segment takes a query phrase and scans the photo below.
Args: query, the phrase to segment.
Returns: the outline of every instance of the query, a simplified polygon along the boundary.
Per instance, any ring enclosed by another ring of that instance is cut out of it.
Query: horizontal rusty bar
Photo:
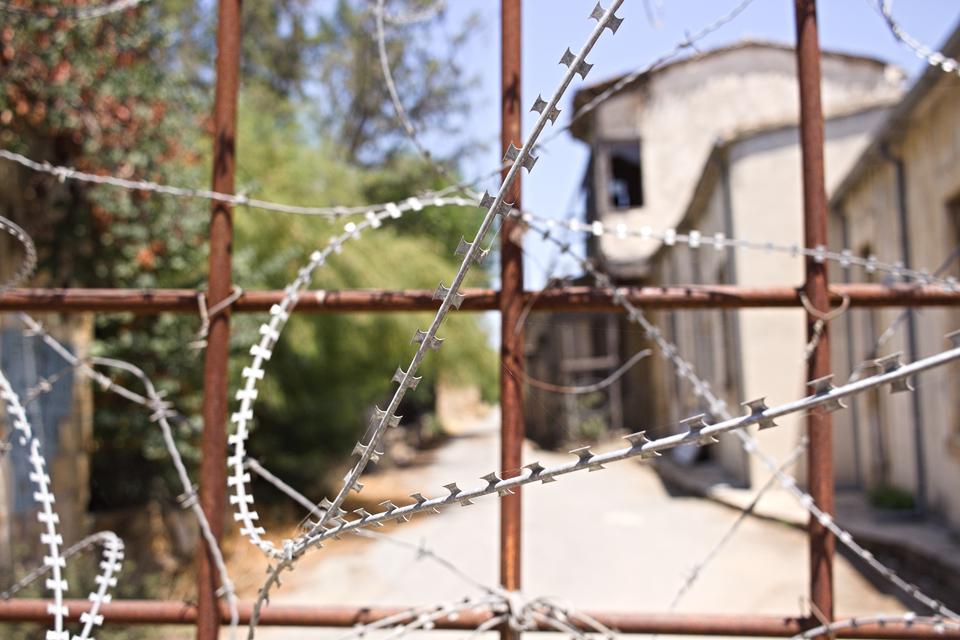
[[[0,311],[63,312],[108,312],[127,311],[139,314],[198,312],[197,292],[193,290],[45,289],[12,289],[0,294]],[[654,287],[625,287],[620,290],[633,304],[646,309],[702,309],[725,308],[801,307],[798,290],[791,287],[747,287],[728,285],[687,285]],[[433,299],[434,290],[354,290],[322,291],[303,291],[295,311],[309,313],[388,312],[435,311],[440,302]],[[940,306],[960,304],[960,293],[949,292],[936,286],[857,284],[831,285],[831,303],[836,307],[847,294],[853,307],[910,306]],[[570,287],[523,293],[525,301],[534,298],[533,310],[541,311],[620,311],[609,291],[588,287]],[[245,291],[233,305],[233,312],[266,312],[283,298],[283,291]],[[465,289],[461,311],[489,311],[498,309],[499,292],[492,289]]]
[[[583,612],[602,624],[623,633],[772,637],[791,637],[805,629],[803,619],[787,616],[651,613]],[[259,625],[265,626],[352,627],[409,611],[408,607],[370,607],[270,605],[263,610]],[[196,604],[164,601],[132,600],[115,600],[102,606],[99,612],[105,616],[104,623],[121,625],[142,624],[195,624],[197,617]],[[909,626],[901,622],[887,622],[883,625],[873,624],[838,630],[835,637],[891,639],[898,638],[923,640],[946,639],[960,639],[960,632],[948,630],[939,631],[918,625]],[[51,600],[31,599],[12,599],[0,602],[0,622],[49,622],[52,618],[46,609]],[[436,628],[470,630],[489,620],[494,614],[487,610],[461,612],[455,619],[442,618],[437,621]],[[84,600],[67,600],[68,621],[78,622],[81,614],[90,610],[91,602]],[[253,603],[243,603],[238,606],[240,623],[249,624]],[[221,609],[221,620],[225,624],[229,623],[229,612],[225,604]],[[539,630],[550,630],[543,623]],[[569,617],[566,624],[576,624]],[[591,630],[581,625],[582,630]]]

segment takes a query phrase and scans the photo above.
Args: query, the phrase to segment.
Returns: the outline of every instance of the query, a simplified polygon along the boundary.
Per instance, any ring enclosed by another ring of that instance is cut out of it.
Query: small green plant
[[[874,491],[870,494],[869,501],[871,506],[877,509],[890,510],[911,510],[916,508],[916,500],[913,494],[906,490],[890,486],[885,486]]]

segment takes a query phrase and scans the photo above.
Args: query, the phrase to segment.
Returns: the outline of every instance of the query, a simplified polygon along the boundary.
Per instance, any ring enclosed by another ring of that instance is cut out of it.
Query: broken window
[[[613,144],[608,147],[608,169],[609,173],[608,188],[608,206],[618,209],[625,209],[643,206],[643,194],[640,149],[639,140]]]

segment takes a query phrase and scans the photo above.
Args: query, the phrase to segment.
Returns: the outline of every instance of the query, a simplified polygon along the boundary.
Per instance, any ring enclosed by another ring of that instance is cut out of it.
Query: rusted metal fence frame
[[[520,311],[531,297],[523,288],[522,254],[512,221],[506,221],[502,236],[502,290],[467,290],[461,311],[501,311],[501,351],[502,470],[519,468],[524,423],[522,385],[509,372],[522,368],[523,338],[515,329]],[[823,177],[823,120],[820,108],[820,79],[815,0],[794,0],[797,19],[797,53],[801,106],[801,141],[803,162],[805,241],[809,248],[827,244],[827,208]],[[200,488],[202,505],[218,538],[222,535],[226,485],[225,476],[229,310],[212,318],[204,367],[204,423]],[[195,290],[124,291],[19,289],[0,294],[0,311],[75,312],[83,311],[153,313],[198,311]],[[790,637],[821,621],[783,616],[588,612],[590,616],[610,628],[630,633]],[[215,118],[214,191],[233,194],[237,98],[240,56],[240,0],[220,0]],[[199,640],[214,640],[229,614],[218,600],[216,577],[204,548],[199,555],[198,602],[118,601],[103,605],[101,612],[111,624],[194,624]],[[799,292],[790,287],[668,286],[628,288],[625,295],[637,306],[662,309],[801,307]],[[846,295],[856,307],[942,305],[960,304],[960,295],[930,286],[835,285],[828,293],[825,266],[808,257],[804,291],[815,308],[825,310]],[[295,311],[308,313],[397,312],[434,309],[433,291],[341,291],[302,296]],[[502,143],[504,149],[521,138],[520,61],[520,0],[502,0]],[[347,627],[407,611],[401,608],[347,607],[305,607],[274,605],[264,611],[259,624]],[[211,215],[208,308],[227,298],[231,290],[232,212],[229,204],[213,203]],[[809,420],[810,436],[809,475],[811,493],[825,513],[833,513],[833,465],[829,418],[814,411]],[[812,518],[809,531],[811,555],[810,580],[811,601],[823,618],[833,619],[833,537]],[[501,499],[501,582],[509,591],[520,588],[520,493]],[[539,293],[533,309],[557,311],[618,311],[609,292],[583,287]],[[960,638],[960,633],[912,626],[897,622],[838,630],[836,637],[867,638]],[[16,599],[0,603],[0,622],[49,620],[45,599]],[[266,311],[283,297],[282,291],[245,292],[231,306],[234,312]],[[490,612],[461,613],[456,620],[440,619],[437,628],[473,629],[490,618]],[[829,348],[825,334],[809,364],[809,380],[829,374]],[[69,620],[77,620],[91,603],[68,600]],[[240,605],[240,622],[249,622],[252,605]],[[512,640],[516,633],[504,629],[502,637]],[[808,315],[808,333],[815,320]],[[519,183],[514,195],[520,201]]]

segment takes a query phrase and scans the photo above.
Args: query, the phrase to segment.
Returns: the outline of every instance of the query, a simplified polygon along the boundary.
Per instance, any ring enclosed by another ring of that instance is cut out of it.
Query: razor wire
[[[251,638],[259,616],[259,611],[279,573],[299,558],[314,541],[318,530],[326,531],[325,526],[332,516],[340,517],[342,511],[340,507],[349,492],[361,490],[358,478],[369,461],[378,455],[375,450],[386,429],[399,425],[399,416],[394,414],[407,389],[416,387],[419,381],[415,374],[428,349],[438,350],[442,342],[435,334],[452,306],[458,309],[465,295],[457,292],[474,261],[481,264],[487,253],[480,246],[495,218],[508,214],[510,204],[504,200],[522,167],[530,173],[537,159],[530,155],[532,148],[548,120],[554,122],[559,112],[556,105],[577,73],[584,79],[592,67],[584,60],[605,29],[610,29],[614,35],[623,20],[614,15],[624,0],[613,0],[609,9],[603,10],[599,2],[589,16],[598,22],[577,56],[567,49],[559,62],[567,66],[567,72],[549,100],[545,101],[539,95],[531,110],[541,114],[521,149],[511,144],[503,159],[514,161],[495,198],[485,192],[479,203],[487,212],[473,242],[469,243],[462,238],[455,253],[465,257],[449,289],[439,284],[434,299],[441,299],[442,303],[433,321],[426,332],[417,329],[410,343],[421,345],[405,373],[400,366],[392,379],[400,384],[386,410],[376,409],[372,421],[372,433],[367,443],[359,442],[355,451],[360,453],[360,459],[347,475],[342,488],[333,501],[325,500],[327,510],[298,543],[290,540],[282,559],[272,571],[256,602],[250,624]],[[258,348],[257,358],[263,357]]]
[[[930,66],[937,67],[948,73],[955,73],[960,75],[960,62],[936,50],[930,48],[920,42],[907,33],[893,17],[891,8],[892,0],[885,0],[881,3],[877,0],[866,0],[870,5],[879,13],[896,40],[903,43]]]
[[[45,639],[50,640],[70,640],[69,632],[63,629],[64,616],[68,615],[68,609],[63,603],[63,594],[68,585],[60,570],[66,565],[59,551],[63,541],[55,526],[59,523],[59,517],[53,510],[54,496],[50,491],[50,477],[45,470],[45,460],[40,451],[40,441],[34,434],[20,401],[2,370],[0,370],[0,396],[5,402],[8,415],[12,420],[14,430],[19,432],[18,441],[21,446],[29,448],[29,461],[33,468],[28,477],[37,488],[32,497],[41,506],[37,516],[38,520],[45,525],[45,532],[40,534],[41,545],[46,545],[49,555],[42,556],[44,565],[51,568],[52,577],[45,581],[45,587],[53,592],[53,602],[47,605],[47,613],[54,615],[54,629],[46,632]]]
[[[274,347],[293,309],[298,302],[300,293],[310,281],[315,270],[325,264],[328,257],[333,253],[341,254],[343,245],[351,239],[359,239],[361,232],[367,228],[378,229],[386,218],[395,219],[401,217],[404,211],[418,204],[407,201],[405,207],[393,205],[378,213],[368,212],[364,219],[358,223],[349,222],[345,225],[343,234],[331,237],[327,247],[322,250],[314,251],[308,264],[299,270],[297,278],[284,289],[285,294],[281,302],[270,309],[270,320],[260,327],[261,340],[252,346],[249,353],[254,357],[249,367],[243,367],[241,375],[245,385],[237,391],[235,398],[241,402],[238,411],[231,415],[230,421],[236,425],[233,433],[228,436],[228,443],[233,449],[226,462],[233,472],[228,478],[228,487],[234,487],[234,494],[230,496],[230,504],[235,506],[234,520],[241,523],[240,534],[245,536],[267,556],[279,559],[284,557],[284,552],[275,548],[275,544],[262,538],[266,531],[255,524],[260,515],[250,507],[254,504],[254,498],[245,488],[251,477],[243,468],[246,457],[246,441],[249,436],[249,424],[253,419],[253,403],[258,397],[258,381],[264,378],[263,364],[270,359]]]
[[[468,597],[458,601],[435,604],[424,607],[413,607],[407,610],[364,625],[357,625],[348,633],[339,636],[334,640],[347,640],[365,635],[369,631],[392,627],[396,630],[387,638],[398,638],[417,628],[430,629],[439,618],[455,618],[458,611],[475,610],[480,607],[503,608],[510,614],[511,624],[518,628],[530,628],[528,619],[539,620],[544,615],[536,610],[544,607],[555,622],[554,629],[565,632],[580,640],[587,640],[576,627],[570,629],[567,620],[572,618],[587,627],[603,634],[610,640],[617,636],[612,631],[593,618],[577,611],[573,607],[554,604],[552,598],[544,596],[523,600],[520,608],[516,604],[516,597],[498,585],[492,587],[479,582],[448,559],[427,548],[423,543],[418,545],[364,529],[356,529],[352,533],[360,536],[403,548],[415,553],[417,559],[428,558],[468,584],[485,592],[486,597],[475,599]],[[308,518],[319,509],[305,497],[271,473],[255,460],[248,458],[245,463],[248,468],[308,510]]]
[[[629,447],[598,454],[585,447],[570,451],[578,459],[546,468],[536,462],[524,465],[522,475],[503,480],[495,471],[481,477],[485,484],[473,489],[462,490],[455,481],[444,486],[449,495],[428,499],[420,493],[411,494],[415,504],[397,506],[388,501],[383,502],[384,511],[371,515],[360,508],[354,511],[359,517],[354,520],[345,520],[346,512],[341,510],[330,518],[334,524],[318,533],[300,535],[300,545],[315,546],[324,541],[365,527],[382,525],[386,521],[408,522],[413,515],[425,512],[437,512],[441,508],[458,503],[462,506],[471,506],[474,500],[489,495],[509,495],[513,489],[536,482],[548,483],[563,475],[584,470],[595,471],[603,469],[604,465],[628,459],[658,457],[662,452],[687,444],[707,445],[718,442],[715,436],[752,426],[767,428],[778,426],[774,421],[779,418],[823,406],[829,408],[845,398],[887,385],[897,385],[907,378],[960,359],[960,331],[948,336],[954,344],[953,348],[843,386],[819,386],[810,396],[769,408],[759,400],[742,403],[749,413],[709,425],[702,414],[679,422],[684,431],[652,440],[642,431],[623,437],[630,443]]]
[[[895,335],[899,328],[908,317],[911,312],[909,308],[898,314],[896,319],[883,333],[876,341],[874,345],[868,353],[865,360],[870,360],[874,359],[881,348]],[[939,277],[960,254],[960,242],[954,248],[948,257],[943,260],[934,273],[934,277]],[[853,380],[858,378],[862,372],[859,364],[852,369],[849,380]]]
[[[0,10],[21,15],[27,15],[55,19],[59,18],[77,20],[83,20],[103,17],[110,14],[126,10],[149,0],[119,0],[99,7],[93,7],[70,9],[59,7],[49,6],[48,10],[42,9],[26,9],[7,2],[0,2]]]
[[[824,513],[816,504],[812,496],[799,488],[795,479],[782,473],[775,461],[763,452],[755,438],[743,430],[737,429],[733,433],[741,440],[744,449],[758,458],[766,469],[775,476],[782,486],[795,497],[803,507],[846,546],[881,575],[901,590],[932,610],[952,619],[960,620],[960,616],[935,599],[928,596],[877,560],[872,554],[857,543],[851,534],[838,526],[831,515]],[[664,357],[672,361],[677,375],[691,383],[694,395],[706,401],[712,415],[728,420],[732,418],[726,402],[713,394],[708,383],[698,377],[692,364],[682,358],[676,345],[664,338],[659,328],[649,321],[641,311],[626,298],[625,289],[616,287],[607,275],[600,271],[589,261],[573,256],[584,270],[592,276],[598,285],[611,291],[615,302],[627,311],[629,319],[642,327],[647,338],[656,342]],[[899,370],[902,366],[899,353],[874,361],[885,373]],[[836,388],[831,381],[832,375],[809,383],[815,392],[815,397]],[[761,398],[744,404],[753,413],[766,411],[765,399]],[[549,230],[534,229],[559,246],[563,253],[569,252],[569,247],[552,236]],[[680,424],[702,425],[704,416],[700,415],[683,420]],[[895,391],[911,390],[905,377],[891,388]],[[839,400],[835,403],[826,403],[825,412],[833,411],[843,407]],[[949,335],[951,341],[960,342],[960,331]],[[769,422],[760,423],[760,429],[776,426]]]

